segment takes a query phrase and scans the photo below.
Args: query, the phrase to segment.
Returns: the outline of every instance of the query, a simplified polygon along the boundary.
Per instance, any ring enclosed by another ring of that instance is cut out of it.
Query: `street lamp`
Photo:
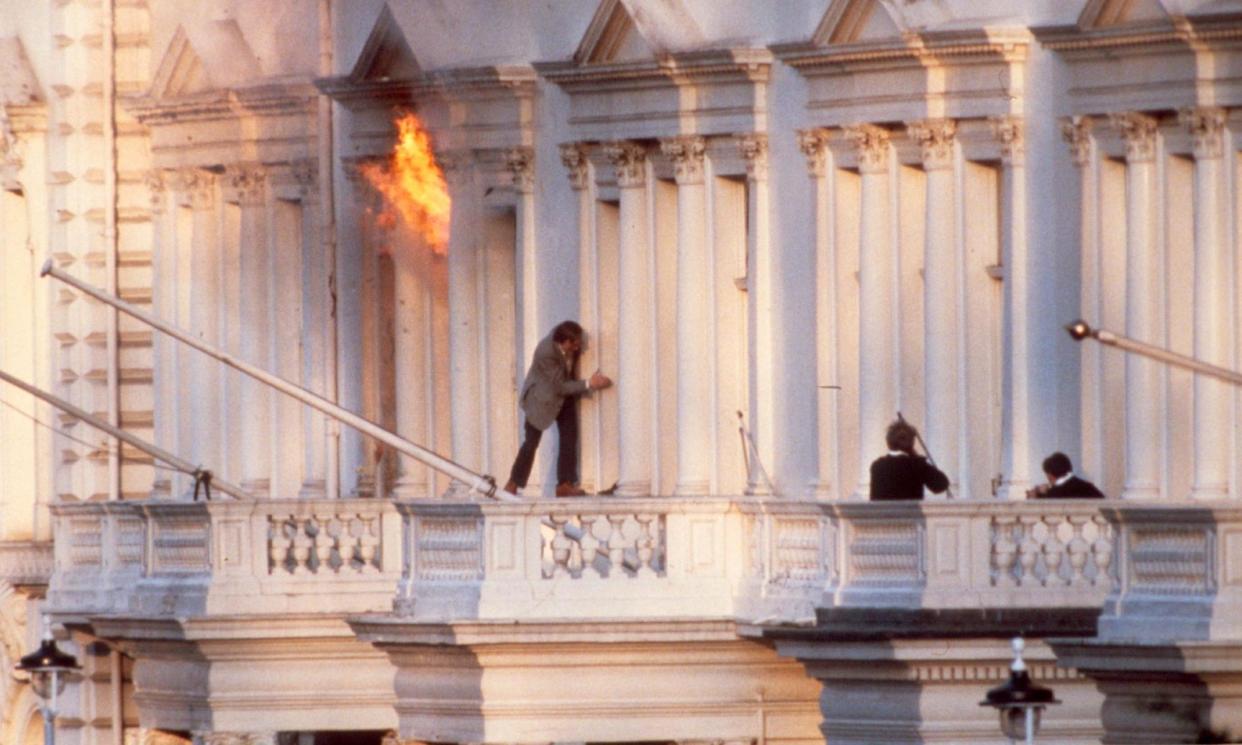
[[[1015,657],[1010,669],[1010,677],[1007,682],[988,691],[985,699],[979,705],[997,708],[1002,733],[1013,743],[1020,740],[1027,745],[1032,745],[1040,725],[1041,713],[1046,706],[1061,703],[1053,697],[1053,690],[1033,684],[1022,656],[1025,641],[1020,637],[1015,637],[1012,642]]]
[[[57,714],[57,697],[64,689],[68,677],[82,668],[73,656],[60,650],[52,637],[50,626],[45,625],[44,635],[40,648],[22,658],[15,668],[29,672],[32,687],[41,701],[41,711],[44,721],[44,745],[54,745],[55,739],[54,721]]]

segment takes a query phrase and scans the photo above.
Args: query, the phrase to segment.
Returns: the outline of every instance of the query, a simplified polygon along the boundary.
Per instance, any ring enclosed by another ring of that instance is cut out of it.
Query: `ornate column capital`
[[[267,170],[264,166],[256,164],[236,164],[227,168],[224,177],[224,185],[231,193],[231,201],[235,201],[244,206],[258,206],[265,203],[267,178]]]
[[[1089,163],[1091,151],[1091,133],[1095,122],[1091,117],[1083,116],[1064,117],[1061,121],[1061,132],[1063,140],[1070,145],[1071,156],[1076,166],[1082,167]]]
[[[1127,162],[1134,163],[1154,161],[1158,121],[1153,117],[1139,112],[1111,113],[1110,118],[1111,126],[1119,132],[1125,141]]]
[[[660,144],[662,153],[672,158],[674,165],[675,180],[679,185],[698,184],[703,183],[703,166],[706,147],[706,139],[701,136],[680,136],[661,140]]]
[[[806,158],[807,167],[809,176],[816,178],[824,176],[826,172],[828,132],[820,127],[796,131],[797,142],[800,150]]]
[[[1197,159],[1212,159],[1222,157],[1226,116],[1226,111],[1219,107],[1189,107],[1179,110],[1179,120],[1194,139],[1194,154]]]
[[[1024,163],[1025,147],[1025,123],[1022,117],[1011,115],[988,117],[994,135],[1000,144],[1002,161],[1011,165]]]
[[[636,142],[623,140],[607,142],[603,146],[603,153],[614,167],[618,186],[622,188],[639,188],[645,186],[646,178],[646,147]]]
[[[167,180],[163,172],[158,169],[149,169],[144,174],[144,182],[148,191],[149,207],[153,213],[163,212],[168,186]]]
[[[951,119],[938,118],[907,122],[906,127],[908,135],[921,146],[922,158],[925,170],[942,170],[951,168],[953,163],[954,145],[956,134],[956,122]]]
[[[736,140],[741,156],[745,162],[748,180],[753,181],[763,181],[767,179],[768,171],[768,135],[764,133],[746,133],[736,136]]]
[[[180,202],[197,210],[211,209],[214,205],[215,197],[216,177],[211,173],[195,168],[188,168],[170,172],[170,181],[173,189],[177,194]]]
[[[463,149],[439,152],[435,153],[435,162],[439,165],[447,184],[460,186],[471,178],[476,160],[474,152],[470,150]]]
[[[857,154],[859,170],[863,173],[879,173],[887,171],[890,137],[890,133],[886,129],[870,124],[860,124],[843,127],[843,132],[846,139],[853,145]]]
[[[577,191],[584,189],[589,184],[590,165],[588,155],[588,147],[583,143],[564,143],[559,146],[562,163],[567,170],[571,188]]]
[[[505,150],[504,157],[506,167],[511,172],[513,188],[520,193],[527,194],[534,192],[534,151],[532,147],[518,147]]]

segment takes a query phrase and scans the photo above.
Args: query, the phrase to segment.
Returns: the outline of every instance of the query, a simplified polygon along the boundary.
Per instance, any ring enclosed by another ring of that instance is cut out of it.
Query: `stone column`
[[[600,268],[595,239],[594,202],[591,186],[591,170],[587,146],[579,142],[561,145],[560,153],[563,165],[567,169],[570,186],[577,198],[579,278],[579,306],[578,321],[587,334],[587,344],[579,359],[580,374],[588,375],[601,366],[601,339],[602,333],[599,274]],[[580,471],[582,487],[590,493],[609,486],[603,482],[601,467],[603,462],[602,445],[605,436],[601,411],[601,400],[597,395],[580,398]]]
[[[248,165],[230,169],[226,176],[227,186],[235,192],[240,210],[239,275],[239,306],[236,310],[239,334],[238,349],[240,358],[262,369],[272,370],[269,349],[268,304],[274,301],[269,291],[270,265],[266,217],[267,175],[261,167]],[[239,407],[237,419],[230,420],[240,431],[240,485],[258,498],[270,496],[271,388],[246,376],[238,382]]]
[[[1001,228],[1002,262],[1005,267],[1005,324],[1008,340],[1006,353],[1003,401],[1007,401],[1002,422],[1002,482],[997,495],[1003,499],[1023,499],[1031,484],[1031,468],[1034,455],[1031,451],[1029,392],[1029,320],[1030,304],[1026,215],[1024,140],[1025,132],[1021,117],[994,117],[991,123],[1001,150],[1002,174],[1002,223]]]
[[[478,265],[479,251],[478,240],[479,206],[475,192],[473,156],[464,153],[441,158],[452,198],[448,252],[448,288],[450,332],[451,434],[453,460],[472,470],[478,470],[481,457],[480,407],[479,402],[481,397],[479,339],[480,324],[478,303],[479,277]],[[469,486],[455,483],[450,488],[456,492]]]
[[[187,285],[184,301],[191,334],[210,344],[218,344],[219,322],[218,231],[214,176],[195,169],[188,169],[178,174],[177,190],[193,211],[190,232],[188,246],[178,246],[189,254]],[[181,418],[181,441],[187,448],[180,456],[196,462],[219,464],[219,407],[220,398],[219,373],[212,364],[185,356],[187,373],[180,382],[185,390],[194,392],[187,400],[189,415]]]
[[[964,431],[963,402],[958,389],[964,372],[959,365],[960,349],[959,305],[963,300],[959,282],[961,262],[956,225],[954,164],[956,124],[953,120],[935,119],[906,124],[910,137],[920,144],[926,179],[924,277],[924,365],[925,405],[924,422],[925,438],[935,449],[937,464],[948,476],[956,492],[960,484],[959,443]],[[872,446],[870,441],[864,441],[864,447]]]
[[[1092,128],[1093,120],[1087,117],[1073,117],[1062,120],[1062,137],[1070,147],[1071,157],[1080,174],[1077,202],[1081,213],[1079,239],[1081,248],[1080,311],[1083,318],[1097,325],[1102,321],[1099,247],[1096,235],[1098,212],[1096,172],[1093,166]],[[1100,480],[1104,472],[1104,465],[1101,424],[1102,420],[1103,394],[1100,344],[1079,344],[1081,375],[1080,393],[1081,401],[1082,470]]]
[[[772,485],[763,477],[771,475],[774,465],[776,425],[775,414],[776,368],[784,362],[777,359],[774,335],[775,300],[778,289],[769,237],[768,136],[762,133],[751,133],[738,136],[737,142],[746,167],[748,192],[748,308],[751,350],[750,361],[750,425],[757,450],[758,464],[752,462],[747,487],[747,494],[767,495],[772,493]]]
[[[872,124],[845,128],[845,135],[856,147],[861,182],[860,273],[860,372],[859,376],[860,464],[857,499],[869,499],[870,462],[885,449],[885,428],[894,417],[896,404],[896,373],[895,342],[896,324],[895,293],[897,278],[890,230],[889,132]]]
[[[645,147],[630,140],[606,143],[605,154],[614,166],[620,194],[619,296],[624,299],[619,328],[619,369],[616,382],[620,413],[619,481],[616,493],[620,496],[649,495],[651,491],[653,426],[652,385],[652,305],[648,300],[651,293],[650,221],[648,212],[647,161]]]
[[[714,450],[712,434],[711,376],[705,363],[713,354],[710,330],[714,322],[711,291],[712,277],[707,242],[707,218],[704,170],[705,137],[685,136],[664,140],[661,144],[664,154],[673,158],[678,197],[677,294],[677,479],[675,493],[680,496],[709,494]]]
[[[1226,112],[1221,108],[1205,107],[1183,110],[1179,116],[1194,138],[1195,174],[1194,214],[1194,354],[1196,358],[1226,368],[1233,368],[1230,340],[1232,327],[1229,309],[1232,269],[1223,218],[1228,213],[1225,197],[1223,146]],[[1228,498],[1232,419],[1232,390],[1225,382],[1197,374],[1194,380],[1194,469],[1192,499],[1211,500]]]
[[[394,346],[395,416],[398,435],[416,443],[427,445],[428,399],[427,380],[430,374],[425,362],[430,350],[429,326],[425,311],[427,287],[420,273],[420,262],[415,247],[397,247],[393,254],[394,280]],[[397,474],[393,487],[394,496],[401,499],[430,497],[429,473],[425,464],[401,452],[398,456]]]
[[[1132,112],[1112,115],[1112,124],[1124,137],[1126,149],[1126,204],[1127,224],[1126,335],[1141,342],[1160,345],[1158,308],[1163,294],[1160,289],[1160,264],[1155,236],[1158,211],[1155,199],[1157,124],[1155,118]],[[1122,497],[1129,499],[1150,499],[1160,496],[1160,450],[1161,446],[1160,369],[1155,361],[1134,354],[1126,356],[1126,478]]]
[[[799,147],[806,159],[811,186],[811,212],[814,216],[813,252],[815,271],[815,336],[817,427],[817,473],[809,490],[819,499],[828,499],[840,485],[838,453],[839,433],[839,389],[823,387],[838,384],[839,350],[837,344],[836,287],[837,279],[833,224],[835,208],[828,166],[828,133],[822,129],[801,130],[797,134]]]

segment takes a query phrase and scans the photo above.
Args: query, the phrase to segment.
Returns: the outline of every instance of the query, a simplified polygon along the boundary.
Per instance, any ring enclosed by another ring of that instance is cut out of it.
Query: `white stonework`
[[[1005,635],[1029,633],[1034,676],[1066,702],[1044,714],[1050,742],[1169,742],[1242,732],[1239,680],[1242,393],[1216,380],[1064,335],[1074,318],[1231,369],[1242,363],[1242,255],[1238,253],[1241,5],[1233,0],[554,0],[547,2],[396,0],[0,0],[0,368],[248,489],[258,501],[195,501],[196,479],[0,383],[0,651],[6,670],[39,641],[44,613],[87,670],[64,694],[58,736],[69,745],[311,745],[340,730],[377,743],[714,742],[1001,742],[993,714],[976,703],[1004,677]],[[38,271],[48,257],[58,268],[502,484],[522,435],[518,395],[534,347],[559,320],[577,318],[588,333],[578,376],[600,370],[617,384],[580,400],[580,482],[600,499],[551,502],[557,434],[549,432],[521,502],[476,501],[463,484],[329,420]],[[384,167],[403,111],[421,117],[453,200],[447,246],[436,247],[390,216],[367,171]],[[952,483],[953,502],[869,505],[869,467],[898,411],[916,425]],[[1026,502],[1045,455],[1059,449],[1113,501]],[[21,675],[0,683],[0,740],[27,745],[42,736],[33,693]]]

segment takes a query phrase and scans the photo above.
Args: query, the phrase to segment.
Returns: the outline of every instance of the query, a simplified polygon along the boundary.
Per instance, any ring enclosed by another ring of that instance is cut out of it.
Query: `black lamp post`
[[[1007,682],[988,691],[985,699],[979,705],[994,707],[998,712],[1002,732],[1013,742],[1021,741],[1028,745],[1032,745],[1039,729],[1042,711],[1049,705],[1061,703],[1054,696],[1051,689],[1036,685],[1031,680],[1022,656],[1025,641],[1020,637],[1015,637],[1012,641],[1015,657],[1010,669],[1010,677]]]
[[[44,745],[54,745],[55,741],[54,721],[57,714],[57,697],[64,689],[68,677],[82,669],[75,658],[59,649],[52,637],[50,627],[45,626],[44,637],[39,648],[21,659],[15,668],[29,672],[32,687],[42,702],[41,711],[44,721]]]

